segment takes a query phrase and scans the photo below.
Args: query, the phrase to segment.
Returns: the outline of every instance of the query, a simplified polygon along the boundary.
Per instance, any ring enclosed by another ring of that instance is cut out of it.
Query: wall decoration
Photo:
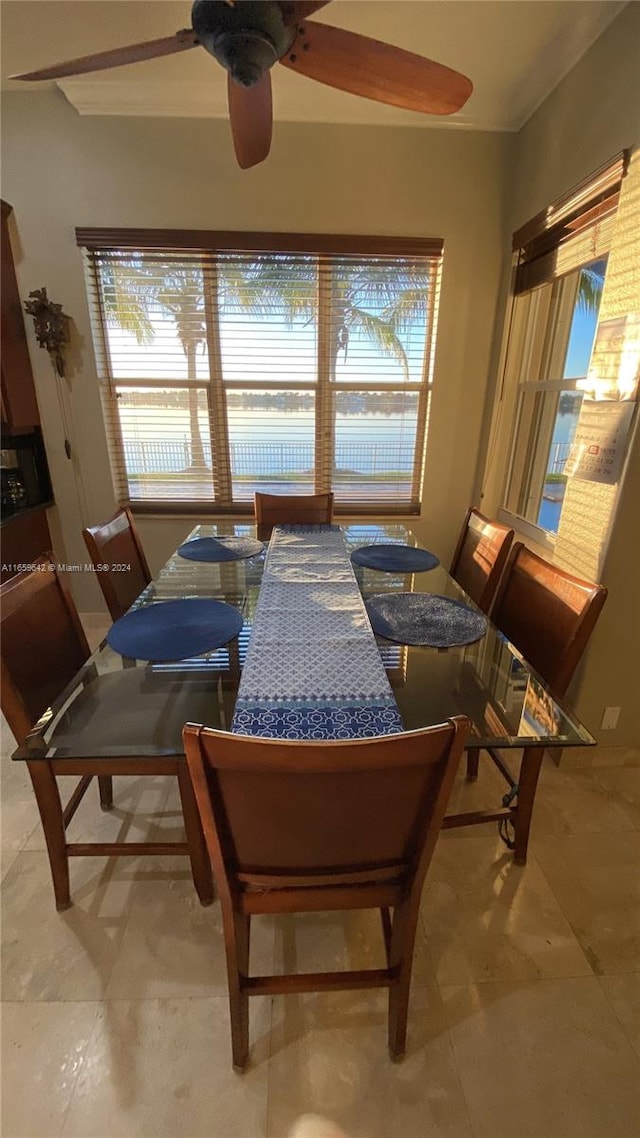
[[[62,311],[62,305],[48,299],[46,287],[29,292],[29,301],[24,302],[25,311],[33,317],[36,337],[40,346],[48,351],[53,365],[58,376],[63,377],[65,373],[64,350],[70,339],[69,322],[71,318]]]
[[[585,400],[582,405],[580,416],[565,469],[567,476],[586,481],[605,483],[612,485],[618,482],[625,454],[627,440],[636,404],[630,401]]]

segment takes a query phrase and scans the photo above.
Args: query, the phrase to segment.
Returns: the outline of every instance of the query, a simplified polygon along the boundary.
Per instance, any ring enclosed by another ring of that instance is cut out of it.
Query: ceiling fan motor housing
[[[222,0],[195,0],[192,9],[192,27],[200,44],[208,51],[228,70],[235,81],[246,87],[251,87],[288,51],[295,38],[297,28],[285,26],[279,3],[266,0],[238,0],[232,5]]]

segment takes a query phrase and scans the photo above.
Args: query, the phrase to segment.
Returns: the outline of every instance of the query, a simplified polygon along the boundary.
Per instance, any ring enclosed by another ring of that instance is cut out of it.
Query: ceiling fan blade
[[[361,96],[403,108],[431,114],[449,114],[461,109],[473,90],[472,82],[461,73],[426,58],[377,40],[327,25],[305,22],[304,34],[299,33],[290,50],[279,60],[284,66],[325,84]]]
[[[178,32],[173,36],[131,45],[79,58],[33,72],[10,77],[13,79],[29,81],[54,79],[113,68],[183,51],[197,46],[198,41],[192,29],[185,29]]]
[[[270,72],[266,71],[256,85],[247,88],[236,82],[228,74],[228,98],[231,126],[236,157],[241,168],[246,169],[263,161],[269,153],[272,135],[272,93]]]
[[[328,4],[331,0],[279,0],[279,6],[282,12],[285,24],[289,26],[296,24],[307,19],[311,15]]]

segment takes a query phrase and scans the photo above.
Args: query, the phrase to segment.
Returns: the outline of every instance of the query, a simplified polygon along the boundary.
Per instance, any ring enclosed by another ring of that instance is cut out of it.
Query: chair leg
[[[479,749],[473,749],[471,750],[467,750],[466,755],[467,761],[466,778],[468,782],[476,781],[478,777],[479,759],[480,752]]]
[[[113,780],[112,776],[98,776],[100,802],[101,810],[106,811],[112,810],[113,805]]]
[[[380,912],[385,949],[387,964],[389,967],[391,946],[392,926],[392,922],[389,908],[381,908]]]
[[[389,991],[388,1047],[392,1060],[399,1060],[405,1055],[408,1009],[415,939],[418,916],[418,900],[414,900],[410,911],[408,902],[395,908],[392,928],[390,952],[390,967],[398,970],[397,978],[392,982]]]
[[[186,761],[178,769],[178,781],[184,822],[194,884],[202,906],[210,905],[214,898],[213,880],[210,861],[201,825],[196,802]]]
[[[70,896],[69,866],[67,853],[63,812],[57,782],[50,763],[44,760],[32,760],[27,763],[39,811],[47,847],[52,877],[56,909],[60,911],[67,909],[72,904]]]
[[[232,1046],[232,1060],[234,1068],[240,1072],[244,1070],[247,1061],[249,1049],[249,997],[242,980],[247,977],[249,972],[250,922],[250,916],[234,912],[233,916],[234,926],[233,944],[228,937],[226,943]]]
[[[515,833],[514,860],[517,865],[526,865],[528,844],[532,813],[538,780],[544,753],[544,748],[524,748],[518,783],[517,807],[514,822]]]

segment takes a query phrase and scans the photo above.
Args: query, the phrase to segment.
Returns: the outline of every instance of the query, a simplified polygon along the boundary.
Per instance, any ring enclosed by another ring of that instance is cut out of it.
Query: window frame
[[[518,511],[530,508],[533,485],[544,483],[549,450],[540,427],[544,412],[532,411],[532,426],[536,415],[535,439],[526,434],[526,453],[519,454],[520,426],[525,394],[534,392],[541,396],[577,389],[584,377],[560,378],[566,358],[581,269],[608,254],[621,184],[629,162],[629,151],[624,151],[514,233],[511,289],[502,349],[501,437],[508,430],[508,451],[499,483],[498,517],[543,550],[553,554],[557,533],[543,528]],[[513,508],[514,482],[518,508]]]
[[[540,286],[514,299],[515,306],[527,304],[523,319],[526,325],[528,360],[515,381],[515,393],[510,452],[505,470],[500,517],[550,551],[555,545],[556,532],[542,528],[526,514],[533,502],[540,502],[546,477],[550,447],[557,414],[557,401],[547,397],[570,391],[579,391],[578,385],[586,376],[566,378],[558,376],[565,364],[571,331],[571,325],[576,303],[581,268],[577,268],[569,274]],[[542,404],[540,411],[534,406],[530,411],[532,422],[526,431],[527,451],[522,459],[519,478],[515,470],[526,395],[540,395]],[[511,484],[517,480],[518,509],[510,509],[506,504],[513,496]]]
[[[117,498],[137,513],[168,514],[209,514],[242,516],[253,513],[253,502],[234,501],[226,396],[232,390],[264,390],[264,382],[224,378],[219,358],[219,324],[211,282],[207,274],[204,310],[215,315],[207,323],[209,374],[208,380],[140,378],[129,381],[114,378],[109,352],[106,317],[99,300],[100,289],[91,262],[95,254],[141,252],[197,254],[236,253],[295,253],[316,255],[319,264],[346,256],[424,258],[430,281],[421,379],[394,383],[383,380],[339,381],[333,384],[322,363],[323,306],[328,303],[322,288],[318,288],[318,360],[314,380],[279,381],[277,389],[314,392],[315,446],[314,472],[315,492],[331,490],[334,461],[328,462],[326,439],[335,429],[337,395],[346,391],[403,392],[417,395],[416,432],[413,461],[411,501],[345,501],[336,503],[336,514],[412,515],[420,512],[430,401],[433,384],[434,359],[444,243],[442,239],[204,231],[77,228],[76,243],[86,250],[88,259],[88,286],[94,301],[93,332],[102,379],[102,403]],[[181,500],[132,498],[127,477],[123,438],[117,407],[118,389],[127,386],[205,391],[212,450],[212,498]],[[318,267],[319,283],[323,275]]]

